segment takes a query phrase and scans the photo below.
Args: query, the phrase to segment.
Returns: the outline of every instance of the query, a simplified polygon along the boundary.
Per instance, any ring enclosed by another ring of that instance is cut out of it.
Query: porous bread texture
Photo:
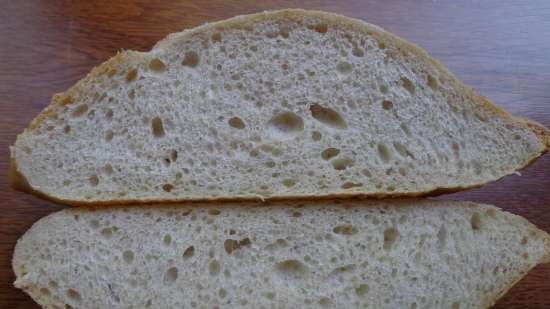
[[[522,218],[490,206],[463,202],[418,200],[393,202],[289,203],[263,207],[256,205],[234,204],[188,207],[124,207],[76,208],[64,210],[41,219],[18,241],[13,258],[13,268],[17,278],[15,286],[24,290],[44,308],[339,308],[447,308],[456,309],[485,308],[491,305],[531,268],[548,259],[550,240],[548,235]]]
[[[419,48],[371,24],[328,13],[297,10],[285,10],[238,17],[167,36],[149,52],[124,51],[100,66],[69,90],[54,97],[53,102],[18,138],[11,150],[16,178],[28,183],[27,189],[55,200],[74,204],[193,200],[237,198],[276,198],[350,196],[357,195],[375,197],[419,195],[478,186],[515,172],[546,151],[548,132],[543,126],[530,128],[530,123],[514,118],[465,86]]]

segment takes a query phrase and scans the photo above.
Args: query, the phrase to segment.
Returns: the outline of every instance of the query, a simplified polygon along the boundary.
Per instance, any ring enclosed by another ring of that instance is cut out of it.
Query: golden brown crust
[[[523,123],[529,127],[546,146],[546,150],[547,152],[550,147],[550,130],[545,127],[541,124],[532,120],[526,118],[520,117],[515,117],[516,121],[520,123]]]
[[[203,32],[213,29],[240,28],[247,27],[258,21],[272,19],[276,20],[289,19],[301,21],[305,18],[319,19],[328,24],[344,26],[354,31],[368,35],[389,45],[397,46],[401,50],[413,55],[426,63],[433,65],[439,72],[440,76],[465,95],[472,99],[482,109],[492,112],[495,116],[511,124],[524,126],[534,132],[541,142],[540,148],[531,155],[519,169],[524,168],[533,162],[550,148],[550,131],[543,126],[532,121],[512,116],[508,113],[458,80],[438,61],[430,56],[422,49],[388,32],[377,26],[358,20],[335,14],[318,11],[311,11],[296,9],[288,9],[277,11],[270,11],[250,15],[238,16],[230,19],[204,25],[178,33],[171,34],[156,44],[152,50],[161,49],[170,42],[192,37]],[[308,194],[267,197],[259,196],[214,197],[175,199],[157,199],[90,201],[69,200],[63,199],[38,192],[30,186],[24,187],[12,186],[17,189],[35,194],[47,199],[65,204],[78,206],[83,205],[109,205],[141,203],[145,204],[154,202],[169,203],[180,201],[234,201],[311,199],[356,198],[379,198],[410,197],[436,195],[460,191],[481,186],[497,178],[475,183],[468,186],[446,187],[437,187],[427,191],[416,192],[367,193],[342,191],[325,194],[321,196]],[[72,103],[72,99],[79,91],[82,86],[98,76],[117,70],[119,64],[142,60],[147,53],[131,51],[125,51],[118,54],[92,70],[89,74],[64,93],[55,94],[52,99],[52,103],[34,119],[20,137],[29,134],[41,124],[44,119],[56,113],[59,108]],[[505,172],[502,177],[513,174],[514,170]],[[16,179],[25,179],[19,172]]]
[[[161,204],[172,204],[182,202],[188,202],[193,203],[198,202],[202,203],[241,202],[259,202],[298,201],[309,201],[349,199],[394,199],[411,198],[429,196],[434,196],[453,193],[482,186],[482,184],[466,187],[456,187],[450,188],[438,187],[430,191],[416,192],[369,193],[353,192],[337,192],[320,195],[307,194],[297,195],[271,196],[251,195],[245,195],[230,197],[191,197],[183,199],[179,198],[151,199],[124,199],[118,200],[114,199],[108,200],[75,200],[65,199],[49,195],[35,190],[30,186],[25,190],[20,189],[12,186],[14,189],[35,195],[46,200],[69,206],[103,206]]]

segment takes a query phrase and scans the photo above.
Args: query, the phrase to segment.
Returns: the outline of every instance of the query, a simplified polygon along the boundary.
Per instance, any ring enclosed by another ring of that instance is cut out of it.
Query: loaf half
[[[15,286],[22,289],[44,308],[347,308],[440,308],[464,309],[488,307],[536,264],[549,260],[550,236],[522,218],[490,206],[463,202],[421,200],[390,202],[346,202],[339,205],[333,202],[297,204],[293,203],[268,206],[230,204],[192,207],[124,207],[74,208],[55,213],[40,220],[18,241],[13,258],[13,268],[17,277]]]
[[[528,164],[547,150],[548,130],[538,124],[515,118],[465,86],[423,50],[373,25],[333,14],[299,10],[285,10],[238,17],[170,35],[148,52],[124,51],[98,67],[67,91],[54,96],[52,102],[17,139],[11,150],[13,186],[62,202],[74,204],[227,199],[363,196],[375,197],[424,195],[475,187],[513,173]]]

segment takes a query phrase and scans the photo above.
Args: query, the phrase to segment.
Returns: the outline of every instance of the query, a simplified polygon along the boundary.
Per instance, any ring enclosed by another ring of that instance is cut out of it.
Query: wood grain
[[[545,0],[515,1],[394,0],[390,1],[239,1],[233,0],[205,1],[114,1],[110,0],[84,1],[37,0],[17,1],[4,0],[0,12],[0,170],[7,171],[9,154],[8,147],[19,133],[38,112],[48,104],[52,94],[66,89],[91,69],[121,49],[147,50],[167,34],[207,22],[268,9],[295,7],[326,10],[365,20],[378,25],[421,46],[441,61],[463,81],[516,115],[528,117],[550,127],[550,2]],[[550,232],[550,156],[545,156],[523,172],[521,176],[512,176],[479,189],[443,197],[490,203],[525,217],[544,230]],[[27,295],[12,287],[11,254],[17,238],[37,219],[62,208],[10,189],[4,176],[0,179],[0,308],[39,308]],[[499,309],[550,308],[550,264],[536,268],[520,282],[494,307]]]

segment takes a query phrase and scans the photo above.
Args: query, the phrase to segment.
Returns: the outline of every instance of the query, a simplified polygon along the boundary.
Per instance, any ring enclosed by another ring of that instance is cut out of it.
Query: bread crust
[[[168,43],[191,37],[196,34],[214,29],[220,30],[245,27],[257,21],[270,20],[292,19],[301,20],[308,17],[322,19],[329,25],[337,25],[347,27],[354,31],[372,36],[376,39],[395,46],[412,54],[435,67],[443,78],[449,81],[454,87],[467,96],[481,108],[489,111],[506,123],[527,128],[534,132],[541,142],[540,148],[533,152],[520,169],[527,167],[550,148],[550,131],[542,125],[530,120],[513,116],[486,98],[478,94],[472,89],[466,86],[455,77],[438,61],[430,56],[423,49],[388,32],[379,27],[363,21],[331,13],[296,9],[286,9],[277,11],[269,11],[248,15],[237,16],[229,19],[203,25],[177,33],[170,34],[154,46],[151,52],[162,48]],[[446,187],[436,187],[430,190],[415,192],[359,192],[337,191],[321,195],[307,194],[276,196],[265,196],[253,195],[226,197],[177,198],[155,199],[90,200],[86,201],[65,199],[49,195],[32,186],[17,169],[17,160],[12,150],[12,160],[10,166],[9,181],[14,189],[30,193],[52,201],[73,206],[92,205],[114,205],[144,203],[171,203],[181,201],[194,201],[213,202],[226,201],[279,200],[302,199],[306,200],[342,198],[384,198],[430,196],[456,192],[478,187],[508,175],[514,174],[517,170],[511,170],[503,172],[503,176],[466,186]],[[50,105],[43,110],[18,137],[18,139],[31,134],[48,117],[54,114],[58,109],[71,102],[73,95],[79,92],[83,85],[96,77],[117,69],[120,63],[127,64],[140,61],[147,56],[149,52],[124,51],[119,53],[102,64],[92,69],[90,73],[65,92],[55,94]]]

